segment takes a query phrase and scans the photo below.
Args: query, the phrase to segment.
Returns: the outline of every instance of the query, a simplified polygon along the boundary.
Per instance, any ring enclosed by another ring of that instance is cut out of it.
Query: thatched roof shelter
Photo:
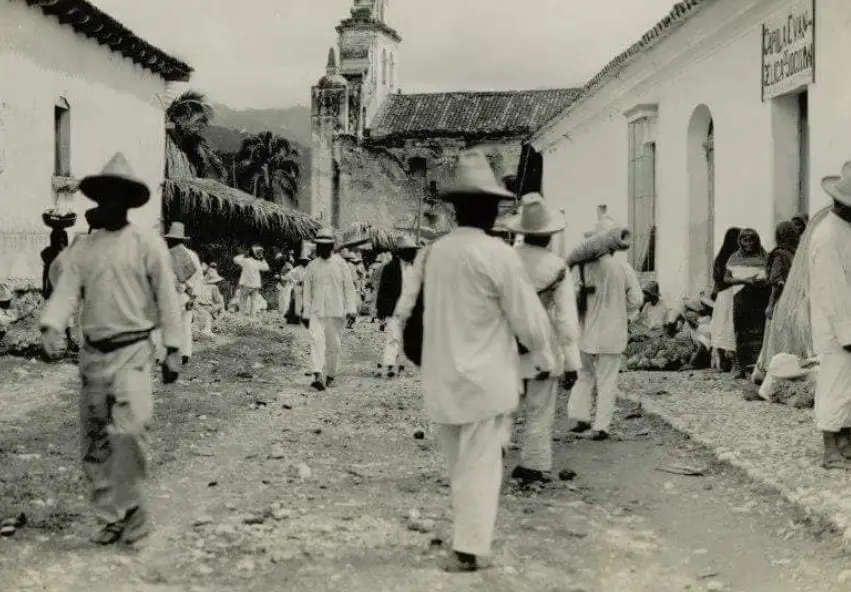
[[[263,200],[214,180],[195,177],[188,159],[169,138],[166,153],[166,179],[163,185],[163,211],[167,221],[180,220],[202,230],[204,234],[227,236],[252,236],[272,242],[295,242],[313,237],[322,226],[319,220],[305,213]]]

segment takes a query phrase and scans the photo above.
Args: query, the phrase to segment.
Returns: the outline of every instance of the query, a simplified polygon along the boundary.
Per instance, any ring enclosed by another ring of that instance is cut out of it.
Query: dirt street
[[[506,478],[493,567],[473,575],[446,575],[435,566],[449,539],[448,487],[430,426],[424,425],[416,373],[394,380],[373,377],[381,339],[376,326],[363,321],[344,337],[345,369],[334,387],[317,395],[306,386],[306,333],[268,318],[262,323],[230,322],[225,341],[202,350],[179,385],[158,389],[151,498],[157,533],[136,552],[94,548],[85,540],[91,527],[79,468],[74,374],[66,367],[5,360],[0,368],[0,515],[27,514],[27,524],[10,538],[0,539],[0,590],[55,592],[203,592],[296,590],[366,592],[405,591],[653,592],[718,590],[749,592],[839,592],[851,590],[851,562],[840,553],[836,534],[819,530],[776,495],[753,486],[737,472],[713,461],[709,453],[631,406],[620,408],[613,441],[598,443],[567,436],[567,419],[560,413],[556,434],[556,471],[570,466],[580,474],[574,481],[553,483],[539,492],[522,492]],[[518,452],[512,450],[505,466],[512,469]]]

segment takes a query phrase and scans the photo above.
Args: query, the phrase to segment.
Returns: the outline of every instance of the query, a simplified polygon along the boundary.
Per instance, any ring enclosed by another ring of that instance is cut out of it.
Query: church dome
[[[327,74],[320,79],[318,84],[319,88],[329,89],[334,88],[344,88],[348,87],[348,81],[340,74],[332,73],[334,74]]]

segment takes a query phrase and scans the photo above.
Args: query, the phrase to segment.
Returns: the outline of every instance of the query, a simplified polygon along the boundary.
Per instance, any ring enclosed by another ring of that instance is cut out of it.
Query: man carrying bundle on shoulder
[[[569,399],[568,415],[578,422],[571,431],[581,433],[593,428],[592,440],[608,440],[610,427],[615,408],[621,359],[628,343],[628,319],[630,314],[638,311],[643,302],[642,288],[635,272],[626,260],[614,255],[629,248],[629,231],[625,229],[602,229],[576,248],[568,258],[568,266],[578,268],[580,278],[579,309],[581,329],[580,347],[582,363],[577,382]],[[592,424],[591,409],[595,393],[597,405],[596,416]]]
[[[539,194],[529,194],[523,198],[521,213],[503,224],[509,232],[523,235],[523,241],[516,250],[549,317],[550,323],[549,339],[545,348],[540,351],[530,352],[521,347],[521,372],[525,385],[525,394],[520,401],[526,413],[526,423],[521,462],[511,475],[525,486],[549,481],[552,468],[552,434],[560,377],[565,374],[569,385],[574,384],[581,363],[578,346],[579,328],[574,285],[563,260],[548,249],[552,236],[564,230],[564,223],[552,215]]]

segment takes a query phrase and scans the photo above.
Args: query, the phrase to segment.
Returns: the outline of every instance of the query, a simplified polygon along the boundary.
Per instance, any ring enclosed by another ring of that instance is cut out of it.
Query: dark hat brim
[[[107,175],[95,175],[86,177],[80,182],[79,190],[90,199],[100,204],[105,200],[122,200],[128,208],[139,208],[148,202],[150,198],[150,189],[140,181],[126,177],[106,174]]]

